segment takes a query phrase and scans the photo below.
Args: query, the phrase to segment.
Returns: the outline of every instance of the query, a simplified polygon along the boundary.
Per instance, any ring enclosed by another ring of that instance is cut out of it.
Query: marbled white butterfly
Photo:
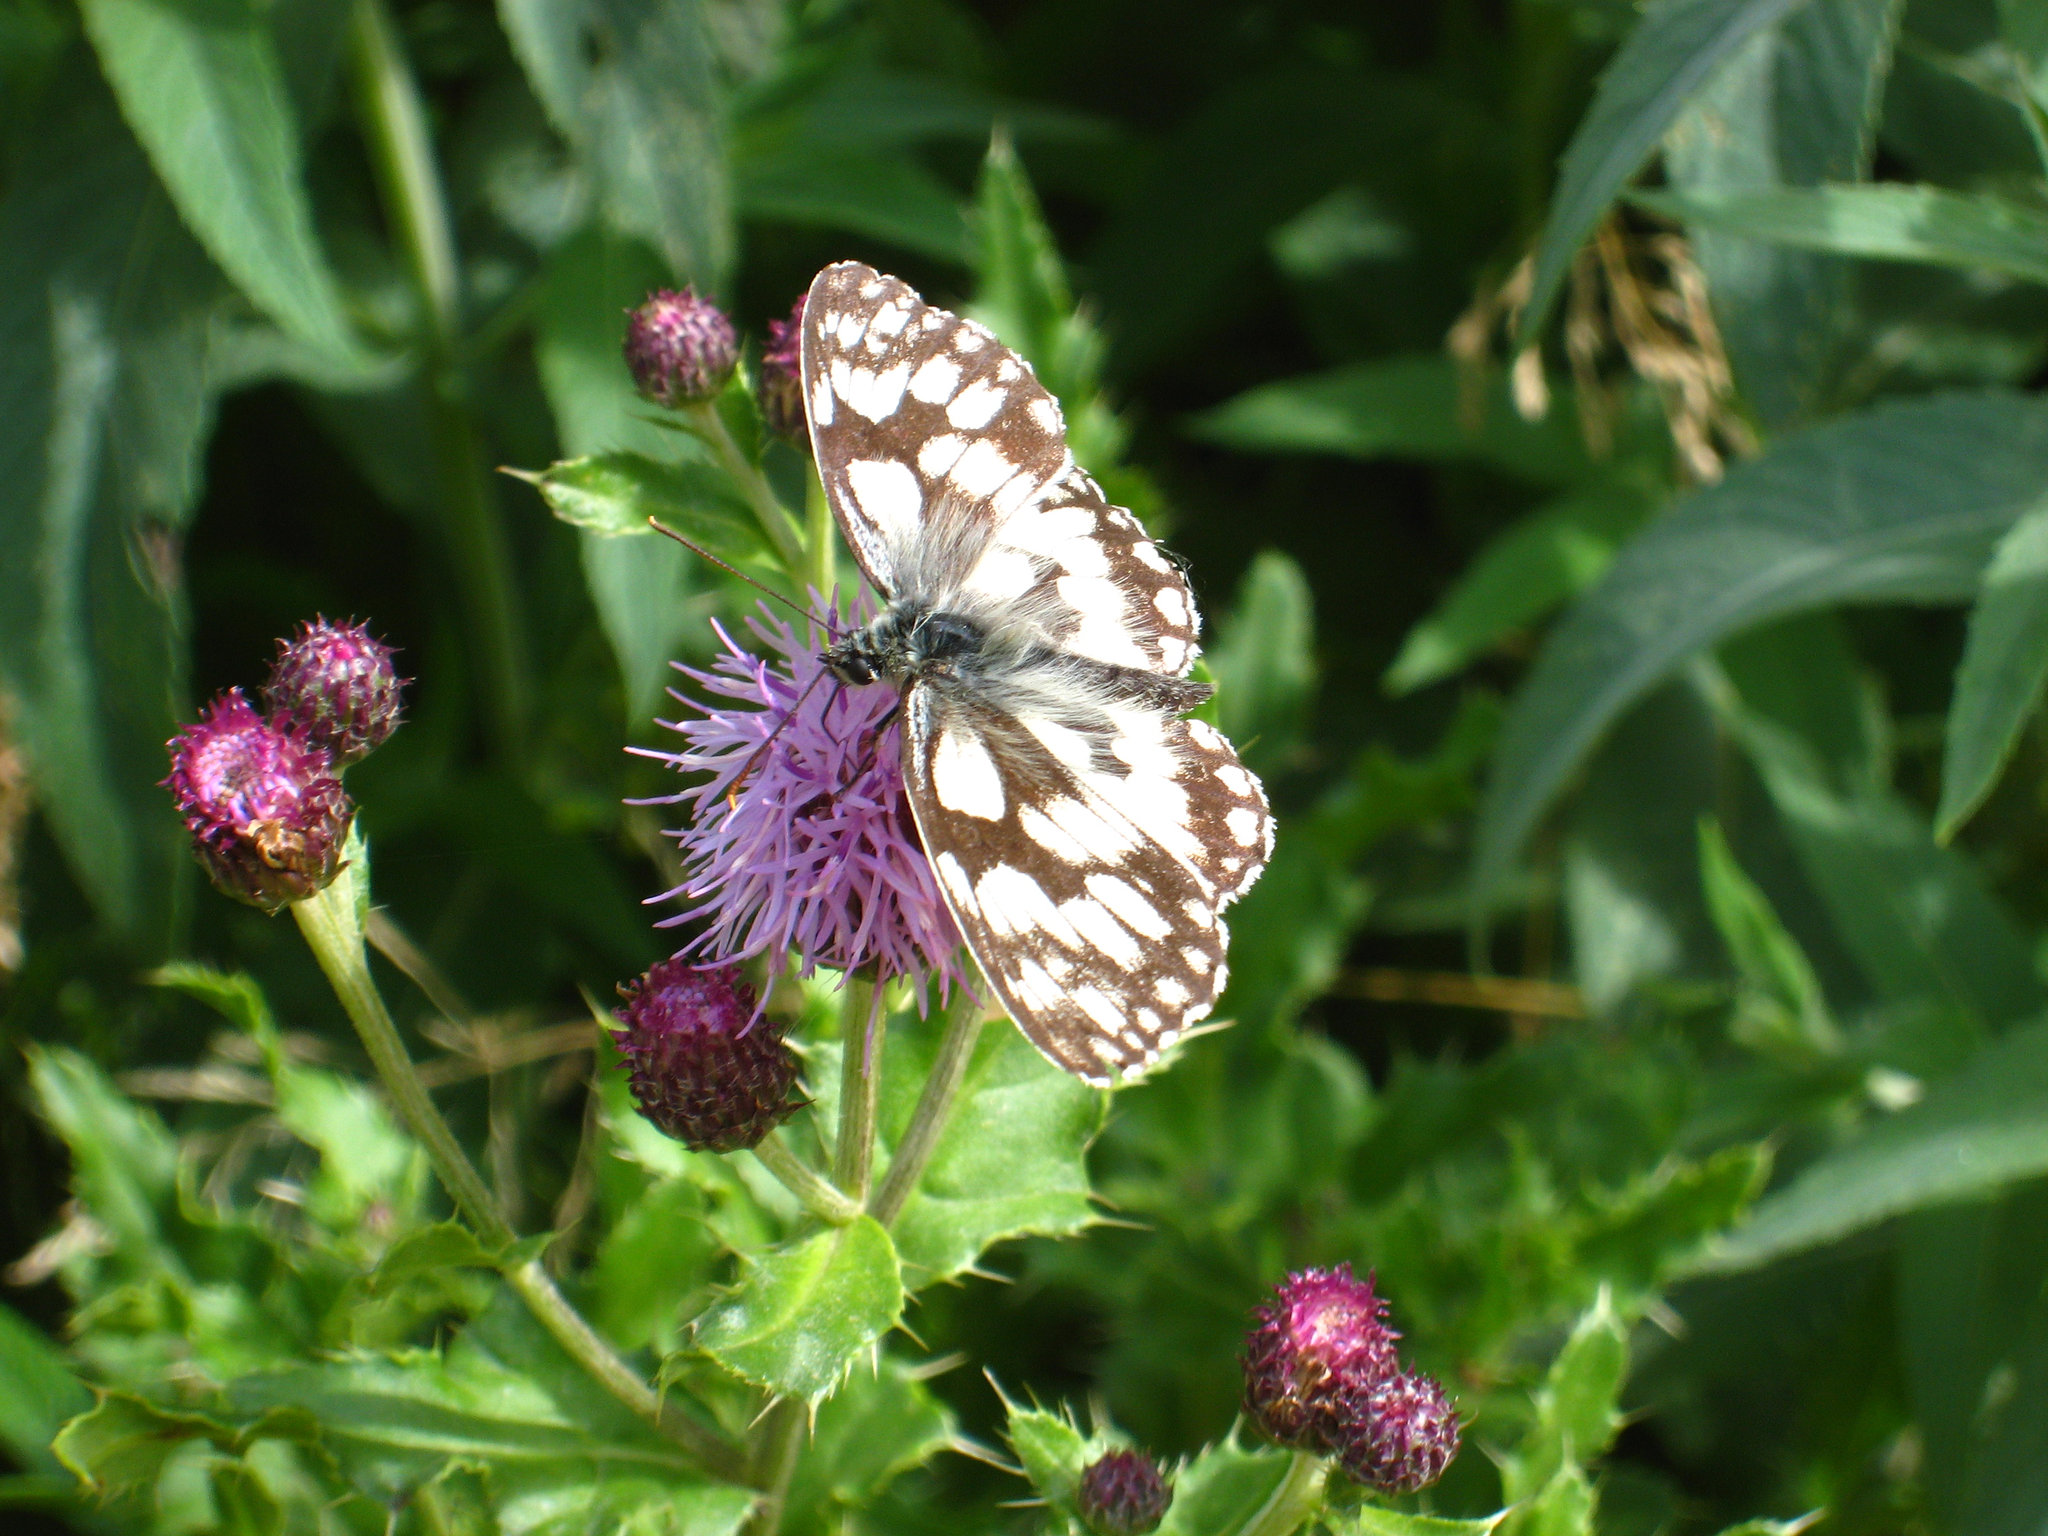
[[[951,910],[981,970],[1023,1032],[1054,1062],[1092,1083],[1143,1067],[1211,1009],[1225,982],[1227,933],[1219,913],[1258,876],[1271,852],[1274,826],[1260,784],[1209,724],[1180,718],[1211,691],[1189,678],[1200,623],[1180,570],[1071,458],[1058,405],[1027,365],[982,326],[926,304],[905,283],[853,262],[823,270],[810,287],[802,327],[802,384],[817,467],[839,526],[885,610],[825,653],[825,665],[846,684],[890,683],[902,689],[904,779],[918,830]]]

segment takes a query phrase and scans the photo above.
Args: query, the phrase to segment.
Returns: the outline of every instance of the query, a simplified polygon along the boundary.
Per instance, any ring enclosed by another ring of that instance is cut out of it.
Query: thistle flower
[[[1291,1276],[1277,1287],[1273,1303],[1260,1308],[1243,1357],[1246,1383],[1245,1408],[1262,1430],[1283,1446],[1334,1450],[1346,1393],[1368,1392],[1398,1372],[1394,1332],[1385,1324],[1386,1305],[1374,1292],[1372,1279],[1358,1280],[1347,1263],[1330,1270],[1309,1269]]]
[[[1435,1379],[1420,1373],[1401,1373],[1353,1403],[1343,1422],[1343,1443],[1337,1448],[1342,1469],[1355,1481],[1388,1492],[1414,1492],[1439,1480],[1460,1447],[1461,1428],[1454,1408]]]
[[[716,396],[732,374],[738,358],[738,340],[730,320],[714,305],[687,287],[683,291],[657,290],[630,314],[623,350],[625,359],[642,397],[668,408]]]
[[[754,1147],[802,1103],[791,1097],[799,1066],[778,1025],[761,1015],[752,993],[732,967],[699,968],[673,958],[657,964],[634,983],[620,989],[626,1005],[615,1013],[624,1030],[615,1038],[630,1067],[630,1088],[642,1114],[667,1134],[698,1151],[728,1152]]]
[[[687,874],[681,884],[656,899],[689,904],[663,926],[703,920],[707,927],[682,953],[722,960],[795,954],[806,976],[820,965],[844,971],[872,966],[879,982],[904,974],[917,979],[921,1006],[928,974],[945,990],[964,979],[958,955],[960,939],[914,827],[902,780],[896,691],[886,686],[843,687],[825,671],[818,657],[827,636],[860,621],[832,610],[815,614],[803,637],[764,608],[747,626],[774,654],[769,660],[743,649],[721,628],[725,651],[707,672],[678,667],[710,698],[702,703],[674,693],[704,718],[668,725],[687,742],[678,754],[644,753],[706,778],[675,795],[646,803],[685,806],[690,823],[675,832]]]
[[[299,732],[263,720],[237,688],[221,696],[167,744],[172,770],[162,786],[170,789],[193,837],[195,853],[217,887],[238,899],[270,911],[323,890],[338,873],[353,808],[337,776],[332,755]]]
[[[1172,1491],[1149,1456],[1138,1450],[1112,1449],[1084,1470],[1079,1481],[1077,1503],[1084,1520],[1095,1536],[1141,1536],[1156,1529],[1172,1501]]]
[[[388,739],[400,722],[402,682],[392,666],[392,648],[371,636],[364,624],[334,624],[323,617],[302,625],[296,638],[279,642],[279,652],[262,693],[274,723],[285,729],[296,728],[313,744],[327,749],[341,766],[357,761]]]
[[[762,351],[757,396],[762,415],[771,430],[788,439],[807,442],[807,425],[802,392],[800,354],[802,320],[807,295],[799,295],[786,321],[768,321],[767,342]]]

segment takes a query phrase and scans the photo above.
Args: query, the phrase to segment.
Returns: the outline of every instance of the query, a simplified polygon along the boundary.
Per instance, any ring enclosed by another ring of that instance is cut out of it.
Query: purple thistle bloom
[[[1247,1411],[1269,1436],[1285,1446],[1333,1449],[1347,1393],[1370,1392],[1399,1371],[1394,1332],[1385,1322],[1386,1304],[1374,1292],[1372,1277],[1358,1280],[1347,1263],[1330,1270],[1308,1269],[1291,1276],[1277,1287],[1272,1303],[1258,1309],[1244,1357]]]
[[[322,890],[338,874],[353,807],[337,775],[332,755],[297,732],[263,720],[237,688],[217,698],[194,724],[185,727],[168,744],[172,771],[162,785],[170,790],[193,838],[194,851],[218,889],[269,912]]]
[[[772,431],[787,438],[808,443],[800,371],[801,328],[807,294],[798,297],[786,321],[768,321],[767,342],[762,351],[757,393],[762,416]]]
[[[711,698],[701,703],[672,690],[673,697],[704,714],[702,720],[664,723],[688,743],[678,754],[645,753],[705,779],[675,795],[645,803],[685,805],[690,824],[675,831],[687,874],[681,885],[655,899],[689,903],[662,927],[704,919],[708,926],[681,953],[721,961],[796,954],[805,977],[820,966],[846,971],[872,966],[880,983],[902,975],[916,980],[922,1008],[926,976],[938,979],[942,994],[964,980],[958,934],[915,830],[901,774],[897,691],[887,686],[846,687],[830,677],[818,657],[826,638],[859,622],[835,609],[816,614],[803,637],[765,608],[747,627],[778,655],[772,660],[752,654],[717,627],[726,650],[707,671],[677,667]]]
[[[1438,1481],[1459,1449],[1462,1430],[1453,1406],[1435,1379],[1420,1373],[1402,1373],[1365,1395],[1345,1418],[1343,1441],[1337,1448],[1343,1470],[1354,1481],[1388,1492],[1411,1493]]]
[[[394,672],[392,647],[370,635],[366,624],[336,624],[322,617],[302,625],[295,638],[279,641],[279,653],[262,693],[275,724],[301,732],[309,741],[330,751],[339,765],[353,763],[387,740],[400,722],[403,681]]]

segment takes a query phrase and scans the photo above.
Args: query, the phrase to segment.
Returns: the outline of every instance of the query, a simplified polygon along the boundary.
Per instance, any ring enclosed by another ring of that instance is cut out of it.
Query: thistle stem
[[[373,1065],[408,1131],[421,1144],[461,1215],[486,1247],[504,1254],[503,1277],[565,1351],[621,1403],[696,1458],[712,1474],[738,1482],[743,1472],[740,1451],[714,1432],[667,1403],[616,1354],[557,1288],[537,1258],[516,1255],[517,1232],[502,1217],[491,1193],[430,1098],[370,973],[357,901],[357,870],[351,867],[325,889],[291,907],[298,926],[354,1026]]]
[[[845,1225],[860,1214],[860,1206],[802,1160],[776,1130],[751,1150],[769,1172],[814,1215],[831,1225]]]
[[[1241,1526],[1238,1536],[1291,1536],[1303,1527],[1320,1506],[1326,1471],[1322,1460],[1306,1452],[1296,1451],[1286,1475],[1263,1506]]]
[[[514,753],[525,736],[530,694],[516,584],[507,542],[471,412],[460,364],[460,269],[422,97],[385,0],[354,0],[351,34],[359,108],[382,205],[420,301],[430,427],[446,537],[464,604],[470,611],[492,735],[501,756]]]
[[[720,465],[736,484],[792,575],[805,570],[803,542],[791,516],[767,482],[757,465],[739,449],[713,399],[688,402],[680,408],[693,432],[711,448]]]
[[[869,1213],[885,1227],[892,1223],[916,1187],[943,1132],[986,1019],[982,1001],[962,987],[953,999],[936,1059],[880,1187],[869,1203]]]
[[[872,978],[853,972],[845,980],[842,1021],[843,1041],[839,1131],[835,1146],[834,1183],[856,1206],[865,1203],[870,1188],[883,1021]]]
[[[809,580],[821,596],[829,600],[838,586],[837,539],[833,516],[819,476],[814,472],[806,476],[805,523],[811,564]]]
[[[745,1529],[745,1536],[777,1536],[786,1507],[788,1492],[809,1420],[805,1405],[796,1399],[782,1399],[769,1410],[749,1468],[751,1485],[763,1490],[763,1498]]]

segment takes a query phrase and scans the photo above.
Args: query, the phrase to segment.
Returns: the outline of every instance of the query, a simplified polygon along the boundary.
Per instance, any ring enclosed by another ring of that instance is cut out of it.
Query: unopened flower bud
[[[670,409],[686,402],[710,399],[722,390],[738,362],[738,340],[731,322],[717,307],[687,287],[682,291],[658,290],[630,313],[623,353],[641,396]]]
[[[194,850],[215,884],[227,894],[269,911],[321,891],[338,873],[353,808],[337,776],[332,756],[300,733],[261,718],[237,688],[213,701],[197,723],[186,727],[168,744],[172,771],[163,784],[171,790],[194,840]]]
[[[1343,1429],[1344,1440],[1337,1450],[1345,1473],[1354,1480],[1386,1492],[1413,1492],[1437,1482],[1459,1449],[1461,1430],[1455,1409],[1435,1380],[1418,1372],[1397,1375],[1354,1403]]]
[[[274,722],[287,729],[295,728],[314,744],[328,750],[339,765],[353,763],[387,740],[400,722],[402,681],[393,668],[391,647],[372,637],[364,624],[335,624],[322,618],[303,625],[295,639],[279,642],[279,653],[262,692]]]
[[[626,1005],[616,1013],[624,1030],[615,1038],[630,1066],[630,1087],[642,1114],[664,1132],[698,1151],[729,1152],[753,1147],[802,1104],[791,1096],[799,1064],[777,1025],[757,1011],[753,993],[733,967],[697,968],[678,958],[661,962],[621,992]]]
[[[1172,1500],[1172,1491],[1149,1456],[1139,1450],[1111,1449],[1082,1472],[1076,1500],[1084,1521],[1096,1536],[1142,1536],[1159,1526]]]
[[[808,437],[801,376],[801,342],[802,320],[807,295],[799,295],[786,321],[769,321],[767,327],[767,342],[762,351],[757,397],[762,416],[772,432],[807,445]]]
[[[1375,1295],[1371,1278],[1359,1281],[1346,1263],[1331,1270],[1310,1269],[1291,1276],[1276,1288],[1274,1302],[1258,1309],[1244,1356],[1246,1410],[1261,1430],[1281,1445],[1316,1450],[1335,1450],[1345,1399],[1369,1392],[1398,1372],[1394,1333],[1385,1323],[1386,1305]]]

